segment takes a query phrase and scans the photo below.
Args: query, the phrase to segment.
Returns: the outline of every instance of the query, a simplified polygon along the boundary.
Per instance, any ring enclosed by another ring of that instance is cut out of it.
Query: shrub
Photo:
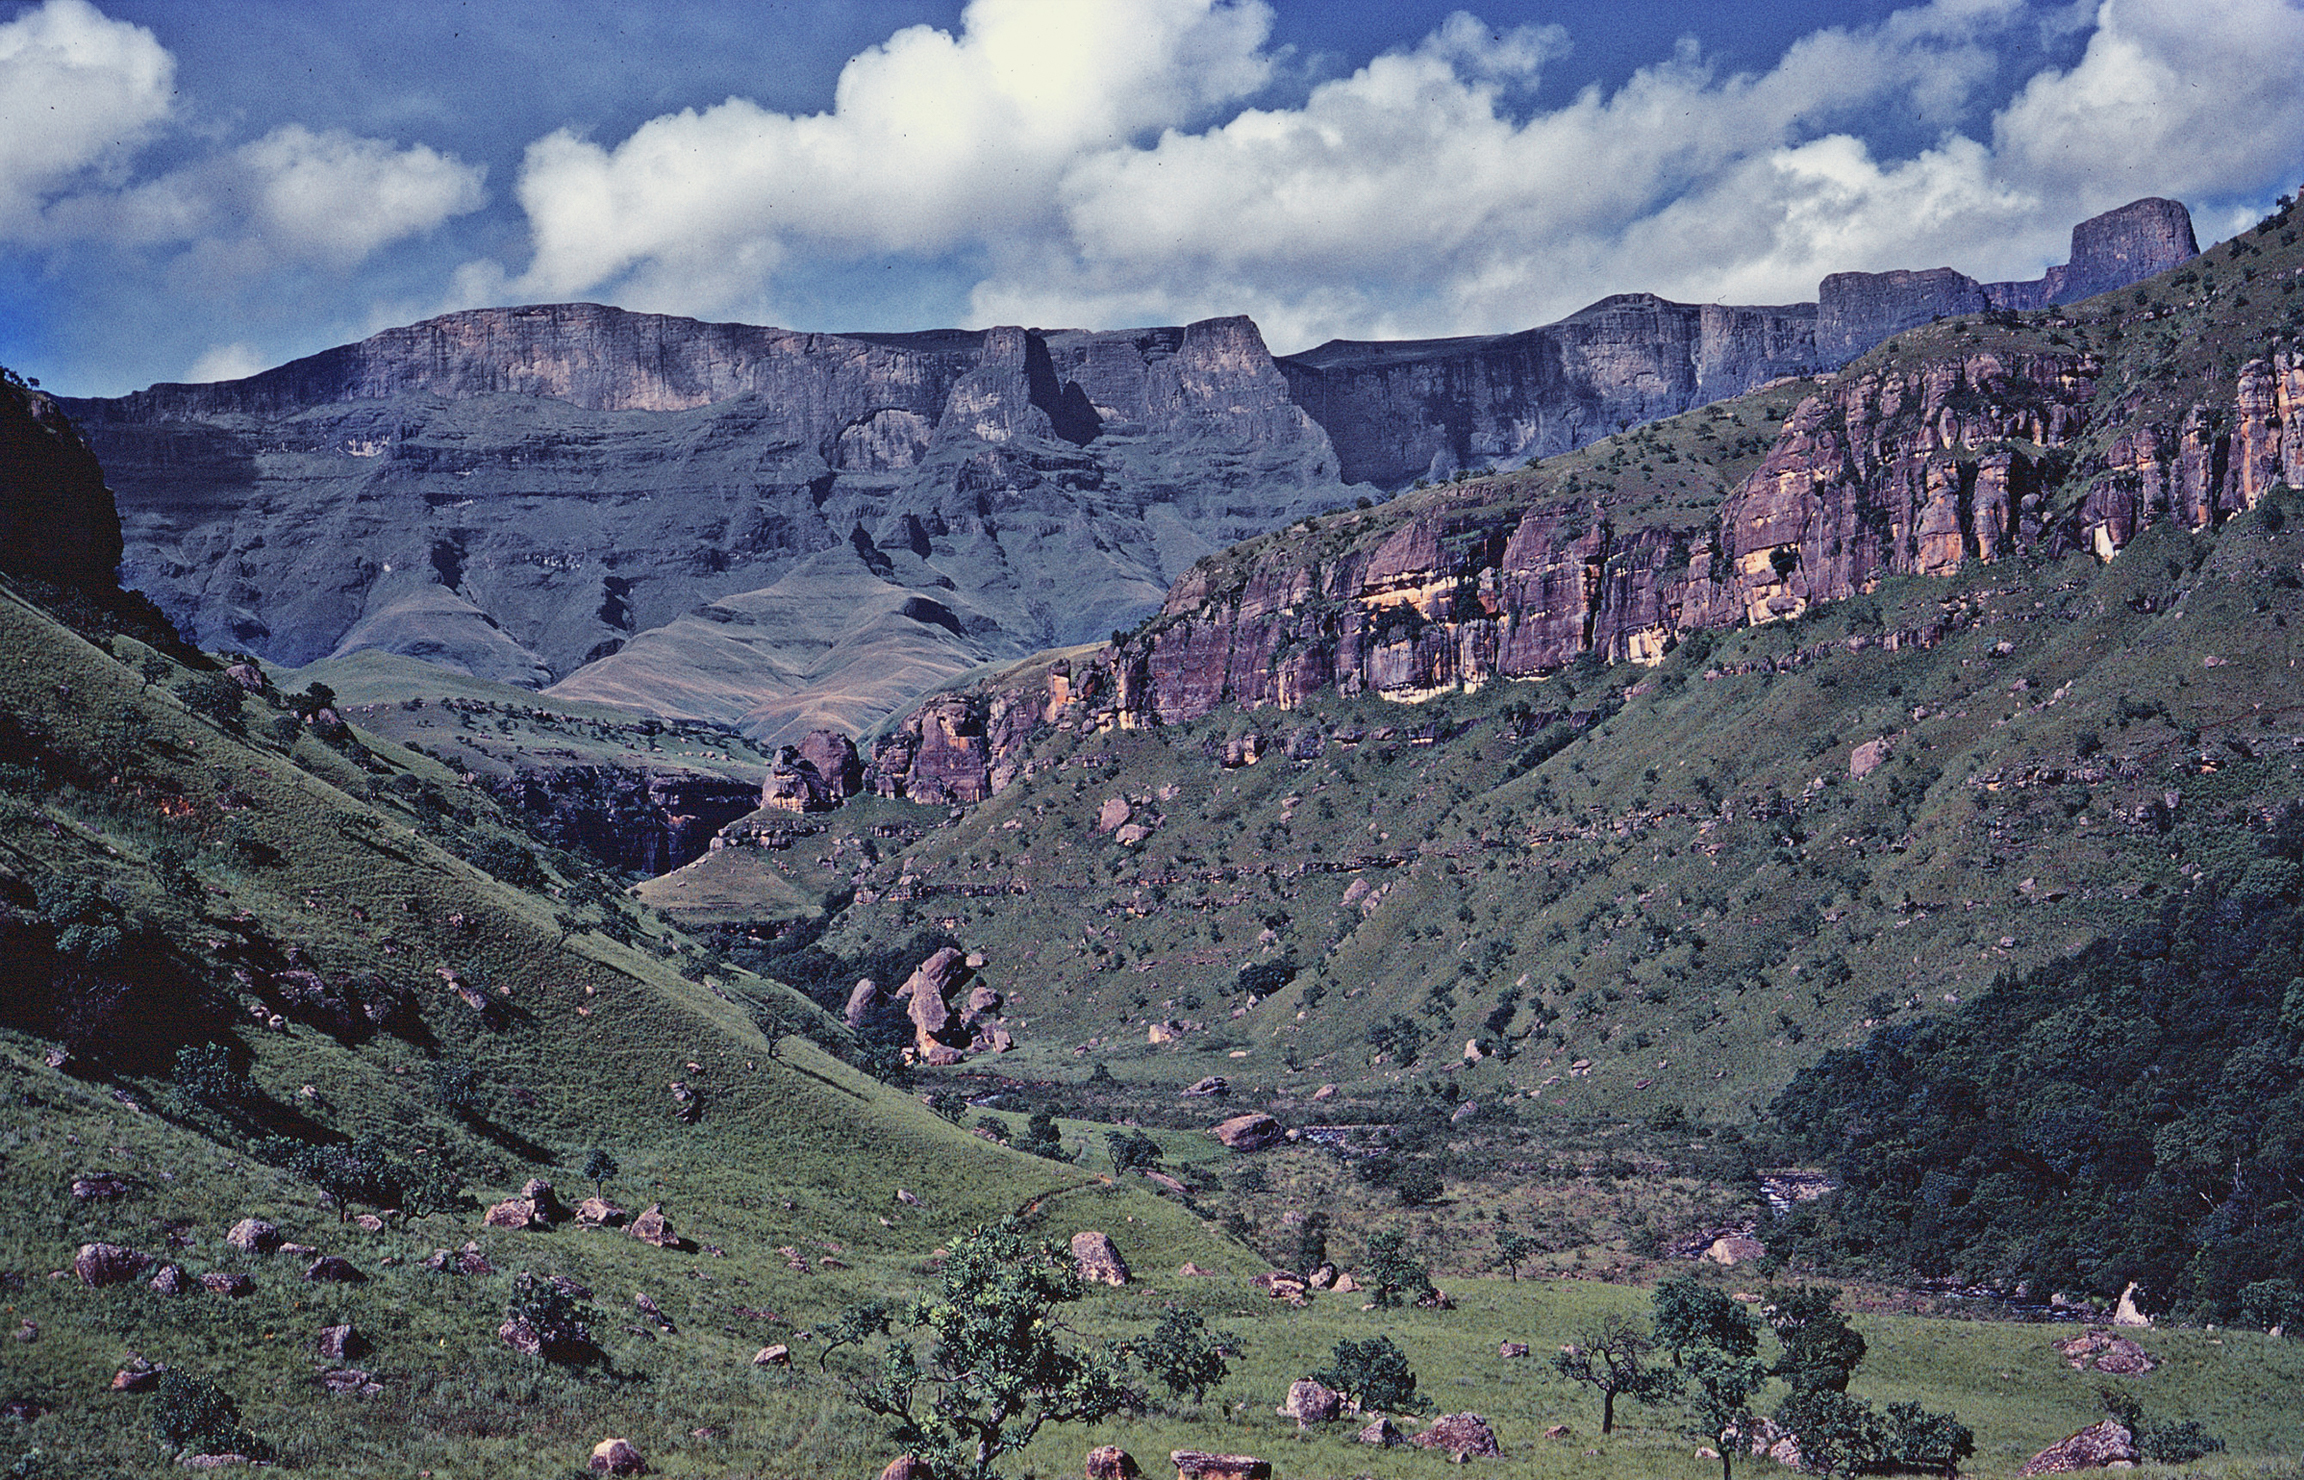
[[[1141,1130],[1113,1132],[1107,1136],[1107,1146],[1117,1170],[1126,1170],[1155,1167],[1163,1161],[1163,1153],[1158,1143]]]
[[[242,725],[241,705],[244,692],[237,682],[221,674],[192,675],[174,686],[173,693],[193,713],[228,731],[237,731]]]
[[[580,1365],[597,1359],[600,1355],[590,1327],[568,1285],[524,1271],[516,1277],[506,1312],[507,1323],[525,1327],[537,1337],[540,1357],[548,1363]]]
[[[1346,1340],[1335,1343],[1329,1366],[1311,1375],[1314,1379],[1339,1392],[1359,1410],[1392,1413],[1422,1413],[1431,1405],[1416,1391],[1418,1379],[1403,1353],[1388,1337],[1378,1336],[1364,1342]]]
[[[1377,1308],[1400,1306],[1404,1298],[1415,1299],[1432,1293],[1433,1289],[1428,1267],[1406,1250],[1404,1233],[1395,1230],[1375,1234],[1369,1239],[1361,1280]]]
[[[164,1372],[152,1403],[153,1434],[175,1454],[241,1454],[253,1459],[270,1459],[273,1447],[241,1426],[237,1401],[212,1382],[171,1369]]]
[[[1172,1396],[1180,1397],[1188,1390],[1196,1404],[1202,1400],[1207,1389],[1221,1383],[1229,1372],[1228,1356],[1237,1354],[1238,1342],[1227,1332],[1210,1333],[1199,1313],[1170,1305],[1151,1336],[1134,1348],[1148,1375],[1165,1383]]]

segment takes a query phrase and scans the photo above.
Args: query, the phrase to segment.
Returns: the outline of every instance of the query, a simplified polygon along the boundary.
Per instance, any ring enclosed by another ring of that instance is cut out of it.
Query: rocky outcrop
[[[1515,334],[1432,341],[1331,342],[1278,362],[1295,400],[1329,432],[1346,480],[1398,487],[1418,477],[1444,478],[1461,469],[1493,468],[1574,449],[1629,425],[1668,416],[1810,368],[1815,363],[1815,305],[1746,308],[1674,303],[1642,292],[1607,297],[1557,323]]]
[[[72,1266],[73,1273],[85,1287],[98,1288],[134,1280],[154,1262],[152,1257],[134,1249],[106,1242],[92,1242],[78,1247]]]
[[[592,856],[614,868],[654,875],[668,872],[705,854],[719,829],[763,805],[763,787],[736,778],[691,771],[645,771],[607,765],[572,765],[554,768],[524,767],[507,776],[482,781],[499,801],[519,811],[547,842]]]
[[[1075,1270],[1084,1281],[1120,1287],[1130,1283],[1130,1270],[1110,1236],[1102,1231],[1088,1230],[1074,1234],[1070,1242],[1070,1250]]]
[[[1273,1116],[1259,1111],[1225,1119],[1210,1129],[1209,1133],[1228,1149],[1238,1152],[1251,1152],[1264,1149],[1281,1141],[1286,1135],[1285,1127]]]
[[[0,370],[0,569],[74,587],[109,588],[122,556],[121,522],[95,453],[56,400]]]
[[[1466,1412],[1440,1415],[1423,1431],[1409,1441],[1418,1446],[1443,1450],[1458,1464],[1472,1457],[1501,1457],[1501,1450],[1489,1425],[1477,1413]]]
[[[1844,364],[1895,334],[1938,318],[1987,312],[2033,310],[2070,303],[2123,288],[2173,268],[2199,254],[2188,210],[2179,201],[2148,197],[2081,222],[2072,231],[2070,260],[2032,281],[1983,283],[1947,267],[1918,271],[1850,272],[1828,275],[1820,286],[1815,335],[1816,360],[1827,367]]]
[[[2066,1438],[2033,1456],[2017,1472],[2021,1477],[2115,1466],[2132,1466],[2139,1458],[2131,1431],[2116,1420],[2107,1418]]]
[[[1342,1407],[1341,1395],[1314,1379],[1304,1378],[1292,1383],[1284,1400],[1277,1410],[1278,1415],[1293,1419],[1300,1429],[1335,1421]]]

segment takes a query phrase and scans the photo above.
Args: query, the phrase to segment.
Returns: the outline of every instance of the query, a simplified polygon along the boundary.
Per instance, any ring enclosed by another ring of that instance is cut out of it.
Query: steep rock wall
[[[0,569],[80,587],[110,587],[122,553],[121,525],[112,495],[94,453],[54,399],[9,377],[0,377]]]

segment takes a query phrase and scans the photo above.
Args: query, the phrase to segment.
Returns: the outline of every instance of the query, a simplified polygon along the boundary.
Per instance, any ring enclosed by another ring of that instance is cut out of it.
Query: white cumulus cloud
[[[147,29],[108,18],[85,0],[51,0],[0,26],[0,239],[28,233],[45,194],[88,174],[118,167],[171,116],[174,60]]]

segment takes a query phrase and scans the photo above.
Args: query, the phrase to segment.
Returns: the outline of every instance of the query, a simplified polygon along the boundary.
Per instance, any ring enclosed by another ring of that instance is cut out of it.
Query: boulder
[[[668,1083],[668,1090],[675,1106],[675,1119],[682,1124],[695,1124],[700,1121],[702,1110],[701,1094],[696,1088],[684,1081],[675,1080]]]
[[[316,1337],[315,1348],[318,1355],[330,1361],[343,1362],[357,1357],[367,1350],[370,1344],[350,1321],[322,1328]]]
[[[2139,1286],[2134,1282],[2130,1282],[2125,1289],[2116,1308],[2113,1320],[2115,1326],[2134,1328],[2151,1327],[2152,1318],[2140,1309],[2136,1301]]]
[[[1567,1440],[1573,1437],[1571,1428],[1564,1423],[1550,1426],[1544,1430],[1543,1437],[1548,1440]]]
[[[181,1266],[173,1263],[162,1263],[148,1281],[148,1287],[157,1293],[172,1295],[186,1293],[192,1288],[195,1282]]]
[[[248,1275],[235,1271],[213,1271],[199,1277],[201,1285],[210,1293],[229,1298],[238,1298],[254,1293],[255,1283]]]
[[[1307,1286],[1314,1290],[1331,1290],[1335,1288],[1340,1273],[1332,1263],[1324,1262],[1314,1268],[1306,1277]]]
[[[1283,1404],[1276,1410],[1279,1416],[1293,1419],[1300,1429],[1335,1420],[1342,1406],[1341,1395],[1314,1379],[1304,1378],[1292,1383]]]
[[[485,1227],[518,1231],[548,1227],[546,1221],[539,1214],[535,1204],[522,1197],[497,1202],[488,1209],[483,1220]]]
[[[1529,1345],[1524,1343],[1505,1341],[1499,1343],[1499,1357],[1507,1359],[1516,1359],[1529,1357],[1530,1351]]]
[[[887,1006],[888,999],[875,980],[864,977],[858,981],[849,996],[843,1013],[844,1019],[851,1029],[861,1029]]]
[[[1180,1092],[1182,1097],[1215,1097],[1229,1094],[1229,1084],[1223,1075],[1209,1075],[1197,1081]]]
[[[602,1198],[596,1196],[585,1198],[575,1209],[575,1220],[578,1226],[584,1228],[596,1228],[620,1225],[629,1216],[627,1211]]]
[[[2157,1364],[2143,1348],[2128,1338],[2111,1335],[2109,1329],[2098,1327],[2078,1337],[2053,1344],[2073,1370],[2093,1370],[2113,1375],[2139,1375],[2152,1371]]]
[[[123,1176],[109,1172],[83,1173],[71,1182],[71,1194],[75,1201],[103,1200],[121,1196],[130,1191],[130,1184]]]
[[[681,1241],[663,1212],[660,1203],[652,1203],[631,1221],[629,1231],[632,1237],[658,1248],[678,1248]]]
[[[251,1216],[242,1218],[225,1234],[225,1241],[228,1246],[246,1253],[268,1254],[276,1250],[282,1241],[281,1231],[275,1224],[266,1219]]]
[[[493,1265],[480,1253],[476,1242],[468,1242],[459,1250],[437,1249],[424,1262],[424,1267],[441,1272],[471,1276],[484,1276],[496,1273]]]
[[[777,1343],[762,1347],[751,1360],[751,1365],[784,1367],[790,1365],[791,1355],[788,1345],[781,1343]]]
[[[1199,1451],[1180,1450],[1171,1452],[1170,1458],[1177,1470],[1178,1480],[1271,1480],[1272,1467],[1269,1461],[1245,1455],[1217,1454]]]
[[[2018,1476],[2029,1476],[2108,1467],[2117,1464],[2134,1464],[2139,1457],[2130,1429],[2108,1417],[2037,1453],[2020,1468]]]
[[[1089,1230],[1077,1233],[1072,1237],[1070,1247],[1075,1268],[1082,1280],[1122,1287],[1130,1282],[1130,1271],[1112,1239],[1105,1232]]]
[[[326,1283],[357,1284],[366,1282],[368,1277],[343,1256],[323,1255],[313,1261],[306,1269],[302,1277],[306,1283]]]
[[[1885,736],[1855,746],[1850,754],[1849,771],[1852,778],[1860,778],[1877,769],[1891,757],[1893,749],[1891,740]]]
[[[1178,1276],[1189,1278],[1212,1277],[1214,1272],[1198,1265],[1195,1261],[1187,1261],[1177,1269]]]
[[[1702,1257],[1706,1261],[1725,1266],[1730,1266],[1764,1258],[1767,1251],[1757,1239],[1745,1234],[1731,1234],[1716,1239],[1706,1248]]]
[[[607,1438],[594,1445],[587,1467],[594,1473],[624,1476],[648,1473],[649,1467],[640,1453],[629,1441],[621,1438]]]
[[[131,1352],[112,1380],[110,1386],[112,1391],[127,1392],[144,1392],[156,1388],[162,1375],[168,1370],[164,1364],[153,1363],[139,1354]]]
[[[347,1367],[326,1369],[316,1375],[315,1382],[331,1394],[371,1396],[382,1392],[384,1387],[366,1370]]]
[[[237,1466],[253,1466],[258,1462],[250,1456],[237,1453],[227,1452],[223,1453],[204,1453],[185,1456],[178,1460],[179,1466],[187,1469],[200,1470],[220,1469]]]
[[[1096,831],[1100,834],[1109,834],[1130,822],[1133,813],[1131,805],[1123,798],[1115,796],[1107,799],[1099,809],[1096,822]]]
[[[1426,1430],[1414,1436],[1411,1442],[1421,1447],[1445,1450],[1454,1461],[1460,1463],[1471,1457],[1501,1457],[1501,1450],[1488,1424],[1476,1413],[1443,1414],[1434,1420]]]
[[[569,1210],[558,1198],[552,1184],[542,1178],[532,1178],[525,1183],[520,1192],[520,1198],[532,1204],[538,1218],[547,1224],[565,1220],[569,1215]]]
[[[73,1272],[85,1286],[93,1288],[123,1283],[138,1277],[153,1263],[152,1257],[127,1247],[103,1242],[80,1245],[73,1263]]]
[[[1209,1133],[1230,1150],[1246,1153],[1261,1150],[1284,1139],[1286,1130],[1276,1118],[1264,1112],[1252,1112],[1224,1120],[1211,1128]]]
[[[1394,1447],[1404,1442],[1404,1436],[1394,1422],[1386,1415],[1378,1414],[1357,1432],[1357,1442],[1382,1447]]]
[[[1117,1446],[1107,1445],[1090,1450],[1084,1460],[1084,1480],[1138,1480],[1140,1470],[1136,1462],[1128,1452]]]
[[[1250,1284],[1265,1290],[1271,1298],[1287,1300],[1300,1307],[1309,1301],[1308,1288],[1302,1277],[1288,1271],[1271,1271],[1252,1277]]]
[[[932,1471],[914,1455],[906,1454],[891,1462],[881,1473],[879,1480],[933,1480]]]

